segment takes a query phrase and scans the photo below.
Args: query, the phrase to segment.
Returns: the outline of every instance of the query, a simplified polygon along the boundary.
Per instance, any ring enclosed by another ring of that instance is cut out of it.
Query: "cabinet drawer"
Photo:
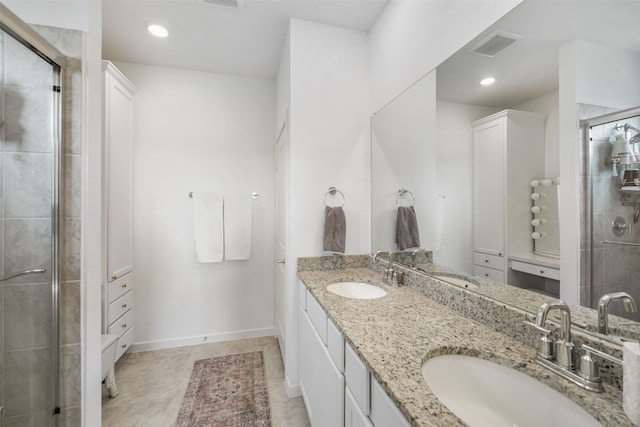
[[[132,327],[133,323],[133,310],[128,310],[125,314],[111,324],[108,328],[108,334],[118,335],[120,336],[125,333],[128,329]]]
[[[122,335],[118,341],[116,352],[116,360],[118,360],[129,348],[133,342],[134,336],[133,332],[133,328],[131,328],[123,335]]]
[[[327,344],[327,317],[325,312],[320,305],[312,295],[308,293],[307,300],[307,311],[309,318],[321,340],[323,344]]]
[[[345,390],[345,412],[344,427],[373,427],[373,425],[368,418],[362,411],[359,407],[348,387]]]
[[[327,345],[328,351],[334,363],[340,372],[344,372],[344,340],[340,332],[331,319],[328,319],[327,324]]]
[[[133,288],[133,274],[132,272],[125,275],[114,281],[107,284],[107,302],[110,303],[114,301],[127,292]]]
[[[305,285],[303,284],[301,280],[298,280],[299,294],[299,303],[302,308],[306,311],[307,309],[307,289]]]
[[[402,414],[376,380],[371,376],[371,411],[370,418],[374,426],[411,427],[410,426]]]
[[[505,276],[503,271],[496,270],[477,265],[474,265],[474,275],[482,278],[491,280],[500,283],[506,283]]]
[[[363,413],[368,416],[369,414],[370,379],[368,369],[348,343],[345,346],[345,367],[344,371],[346,383],[348,387]]]
[[[560,270],[555,268],[543,266],[512,260],[511,263],[511,268],[514,270],[524,272],[530,274],[552,279],[556,280],[560,280]]]
[[[496,270],[504,271],[504,257],[495,255],[491,255],[478,252],[474,252],[473,256],[474,264],[480,266],[487,267]]]
[[[108,312],[107,325],[112,323],[126,312],[132,308],[133,304],[133,293],[130,291],[125,294],[113,302],[108,305]]]

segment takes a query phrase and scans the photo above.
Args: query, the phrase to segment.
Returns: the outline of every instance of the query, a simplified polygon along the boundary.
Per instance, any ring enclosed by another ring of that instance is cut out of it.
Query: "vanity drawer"
[[[126,333],[119,338],[116,351],[116,361],[126,352],[133,342],[134,338],[133,332],[133,328],[130,328]]]
[[[340,372],[344,372],[344,340],[340,332],[331,319],[328,319],[327,324],[327,345],[328,351],[333,361],[337,368]]]
[[[311,294],[308,294],[307,299],[307,311],[309,318],[321,340],[323,344],[327,344],[327,317],[325,312],[321,306]]]
[[[477,265],[473,266],[474,271],[474,275],[482,278],[491,280],[500,283],[506,283],[505,275],[503,271],[496,270]]]
[[[130,328],[133,324],[133,310],[128,310],[126,313],[114,322],[108,327],[108,334],[111,334],[120,336]]]
[[[107,284],[107,302],[110,303],[114,301],[129,291],[133,288],[133,271],[121,277],[114,281]]]
[[[371,376],[371,403],[370,418],[374,426],[410,427],[410,425],[400,411],[392,401],[373,376]]]
[[[511,263],[511,268],[514,270],[555,280],[560,280],[560,270],[552,267],[543,266],[512,260]]]
[[[133,292],[130,291],[125,294],[113,302],[108,305],[108,314],[107,323],[110,324],[132,308],[133,304]]]
[[[497,270],[504,271],[504,257],[495,255],[491,255],[478,252],[474,252],[473,257],[474,263],[475,265]]]
[[[369,416],[370,394],[370,376],[367,368],[348,343],[345,346],[345,367],[344,371],[345,379],[347,385],[359,407],[365,415]]]
[[[307,289],[305,285],[303,284],[301,280],[298,280],[299,294],[299,303],[303,310],[307,311]]]

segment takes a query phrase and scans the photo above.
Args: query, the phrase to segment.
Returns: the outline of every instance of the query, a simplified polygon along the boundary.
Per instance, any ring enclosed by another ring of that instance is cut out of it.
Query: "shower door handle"
[[[46,269],[42,268],[38,269],[26,270],[8,275],[1,278],[0,277],[0,282],[6,281],[15,278],[25,275],[32,274],[41,274],[46,272]]]

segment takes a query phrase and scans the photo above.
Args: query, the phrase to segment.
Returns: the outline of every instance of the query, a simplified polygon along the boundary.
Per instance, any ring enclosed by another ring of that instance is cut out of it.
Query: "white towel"
[[[251,256],[252,236],[252,221],[253,205],[252,198],[248,195],[240,195],[234,194],[225,197],[224,210],[224,238],[225,260],[249,260]]]
[[[222,196],[215,193],[195,192],[192,194],[193,202],[193,209],[194,219],[193,224],[196,255],[196,261],[200,263],[218,262],[222,262],[224,253],[223,214],[224,201]]]

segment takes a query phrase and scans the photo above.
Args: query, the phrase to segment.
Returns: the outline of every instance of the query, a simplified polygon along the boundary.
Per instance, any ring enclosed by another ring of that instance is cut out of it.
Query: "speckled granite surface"
[[[340,329],[347,340],[369,368],[372,373],[413,426],[452,426],[465,424],[440,403],[423,380],[420,370],[423,361],[436,355],[454,353],[471,355],[500,363],[523,372],[547,384],[575,401],[605,426],[632,426],[622,409],[620,389],[606,384],[606,393],[598,394],[585,391],[534,363],[535,350],[524,343],[469,318],[474,316],[463,316],[465,309],[476,314],[478,310],[486,310],[485,316],[494,316],[497,324],[507,332],[506,323],[513,321],[511,335],[536,337],[522,323],[523,319],[533,320],[532,314],[506,306],[463,289],[448,285],[409,271],[405,278],[408,286],[397,288],[383,284],[379,273],[367,268],[347,268],[321,271],[314,270],[300,271],[299,275],[303,282]],[[372,283],[384,288],[389,294],[383,298],[372,300],[358,300],[343,298],[327,291],[326,286],[337,281],[360,281]],[[441,287],[439,295],[451,304],[460,306],[453,310],[424,295],[430,293],[433,286]]]

